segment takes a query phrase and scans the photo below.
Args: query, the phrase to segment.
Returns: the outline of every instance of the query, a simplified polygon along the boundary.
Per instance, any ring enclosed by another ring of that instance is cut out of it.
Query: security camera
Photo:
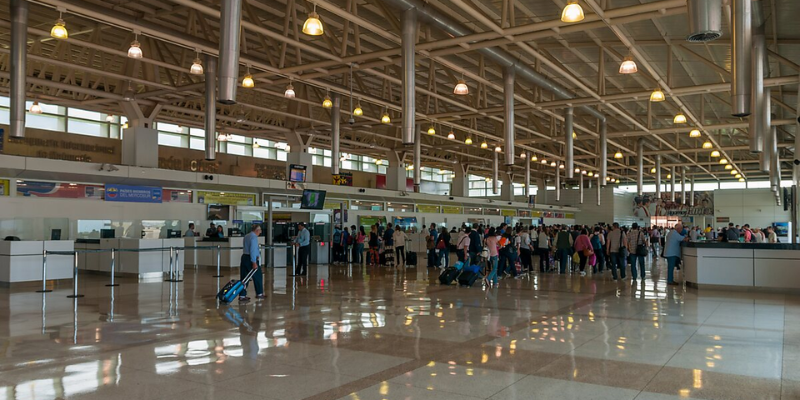
[[[355,119],[351,116],[348,121],[348,122],[350,125],[354,125],[355,123]]]
[[[796,165],[800,165],[800,159],[794,159],[793,163]]]

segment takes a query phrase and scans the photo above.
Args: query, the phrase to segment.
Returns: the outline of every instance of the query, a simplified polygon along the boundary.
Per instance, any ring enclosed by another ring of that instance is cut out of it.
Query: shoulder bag
[[[648,249],[644,241],[640,241],[642,233],[643,232],[639,231],[639,235],[637,236],[636,255],[639,256],[647,256],[648,254]]]

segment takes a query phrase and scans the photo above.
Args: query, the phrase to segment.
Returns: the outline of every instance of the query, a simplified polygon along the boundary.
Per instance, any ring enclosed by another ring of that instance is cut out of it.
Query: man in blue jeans
[[[255,288],[257,300],[265,298],[263,287],[263,273],[260,267],[259,262],[260,251],[258,239],[261,233],[261,228],[259,224],[254,224],[250,233],[245,236],[243,242],[244,247],[240,265],[240,280],[244,280],[251,270],[256,270],[252,278]],[[239,294],[239,302],[246,302],[251,299],[247,296],[247,283]]]
[[[624,253],[626,237],[623,231],[619,228],[619,224],[615,222],[612,227],[612,231],[608,233],[607,242],[608,267],[612,272],[612,276],[615,281],[618,279],[617,270],[619,268],[622,280],[626,278],[626,262]]]
[[[687,240],[686,236],[682,234],[683,230],[682,224],[678,223],[669,233],[666,238],[665,243],[664,256],[667,258],[668,270],[667,285],[677,285],[674,279],[674,270],[681,255],[681,242]]]
[[[643,232],[637,223],[633,223],[630,231],[627,235],[627,247],[629,250],[629,258],[631,266],[631,272],[632,280],[637,280],[637,264],[642,280],[645,280],[645,256],[637,254],[640,245],[644,246],[645,249],[649,249],[649,245],[648,241],[649,235]]]

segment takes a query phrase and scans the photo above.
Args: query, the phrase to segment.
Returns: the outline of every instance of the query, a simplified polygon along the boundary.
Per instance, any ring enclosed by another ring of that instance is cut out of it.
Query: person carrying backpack
[[[592,272],[593,274],[598,273],[602,273],[604,268],[605,257],[604,253],[603,248],[605,244],[605,239],[602,230],[599,226],[595,226],[591,241],[592,247],[595,255],[596,261],[595,265],[593,265]]]
[[[481,235],[477,232],[478,224],[473,224],[473,227],[469,234],[470,241],[468,249],[469,257],[465,265],[470,265],[478,263],[478,256],[483,250]]]

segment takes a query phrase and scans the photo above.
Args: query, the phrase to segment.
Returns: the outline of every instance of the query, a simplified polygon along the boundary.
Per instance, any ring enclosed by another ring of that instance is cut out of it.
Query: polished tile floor
[[[439,286],[435,271],[422,268],[363,268],[359,266],[316,266],[308,278],[289,278],[285,269],[267,270],[268,299],[243,305],[219,305],[213,295],[229,277],[216,280],[210,270],[188,270],[183,283],[142,282],[122,279],[118,288],[105,287],[108,277],[85,274],[80,281],[81,300],[67,299],[72,283],[63,281],[51,294],[34,293],[35,287],[0,287],[0,399],[278,399],[624,399],[657,400],[680,399],[800,399],[800,295],[686,289],[664,285],[663,273],[648,274],[646,281],[613,282],[608,275],[590,277],[537,275],[521,280],[503,280],[498,288]]]

